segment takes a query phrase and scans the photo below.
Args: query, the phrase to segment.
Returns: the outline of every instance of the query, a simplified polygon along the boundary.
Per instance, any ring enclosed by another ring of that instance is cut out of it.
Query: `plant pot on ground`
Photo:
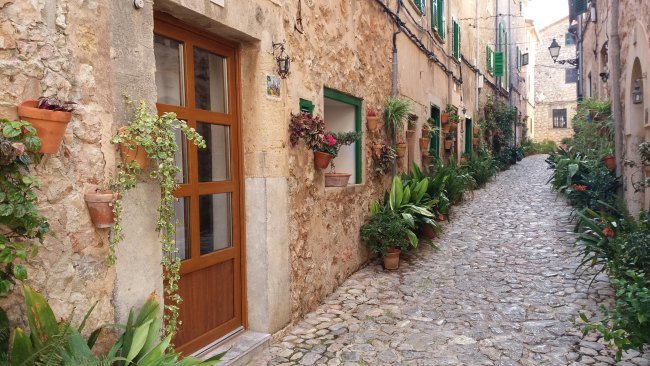
[[[427,224],[422,224],[420,228],[420,232],[423,237],[429,239],[434,239],[436,236],[436,231],[433,225]]]
[[[394,248],[390,248],[387,250],[387,254],[383,257],[384,268],[387,270],[395,270],[399,268],[400,255],[401,251],[398,249]]]
[[[91,220],[95,227],[100,228],[108,228],[112,226],[114,222],[114,214],[113,210],[115,198],[115,194],[109,190],[100,190],[99,187],[93,187],[84,193],[84,199],[87,205]]]
[[[41,141],[40,153],[56,153],[59,147],[68,124],[71,119],[74,108],[74,103],[62,101],[54,97],[42,97],[37,100],[28,100],[21,103],[18,107],[18,114],[21,119],[30,122],[35,129]]]
[[[325,187],[347,187],[351,174],[343,173],[324,173],[325,183]]]
[[[400,214],[389,209],[385,206],[381,207],[376,201],[371,206],[371,216],[362,226],[360,230],[360,236],[362,240],[367,246],[370,252],[381,255],[382,257],[387,258],[386,269],[397,269],[399,264],[399,255],[402,250],[417,246],[417,240],[411,229],[413,226],[413,222],[406,219]]]

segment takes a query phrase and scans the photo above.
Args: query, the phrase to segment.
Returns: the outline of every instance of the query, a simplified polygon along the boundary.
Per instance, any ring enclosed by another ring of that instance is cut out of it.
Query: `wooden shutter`
[[[489,74],[493,74],[494,70],[493,59],[493,53],[492,49],[488,46],[486,46],[486,63],[487,71]]]
[[[301,112],[305,112],[313,115],[314,105],[311,101],[304,99],[300,98],[299,103],[299,107]]]
[[[576,15],[576,16],[586,12],[587,10],[587,5],[588,1],[586,0],[573,0],[573,14]]]
[[[430,0],[431,10],[431,28],[434,32],[438,30],[438,0]]]
[[[424,14],[425,12],[425,8],[426,0],[414,0],[414,2],[416,6],[420,12],[420,13]]]
[[[505,76],[504,75],[504,53],[502,52],[494,52],[493,56],[494,66],[494,76],[499,77]]]
[[[452,27],[453,49],[453,57],[456,59],[460,59],[460,29],[458,23],[454,20],[452,20]]]
[[[445,14],[444,0],[438,0],[438,33],[443,40],[445,37],[445,21],[444,12]]]

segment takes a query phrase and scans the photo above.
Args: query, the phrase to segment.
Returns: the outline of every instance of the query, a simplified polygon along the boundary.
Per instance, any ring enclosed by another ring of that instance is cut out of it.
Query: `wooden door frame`
[[[235,154],[236,162],[230,164],[236,165],[239,172],[238,182],[231,182],[232,185],[236,185],[239,191],[237,203],[239,214],[233,218],[233,232],[237,226],[239,230],[240,260],[240,286],[234,290],[240,292],[241,306],[241,324],[246,330],[248,326],[248,314],[246,276],[246,233],[245,210],[245,178],[243,144],[243,126],[241,114],[242,109],[240,45],[236,43],[205,32],[206,31],[186,24],[182,21],[166,13],[154,12],[154,26],[152,34],[157,33],[163,35],[168,34],[170,29],[177,29],[183,33],[190,34],[196,39],[208,42],[213,42],[217,45],[232,49],[232,71],[230,65],[227,72],[229,79],[228,88],[233,88],[235,110],[227,125],[236,129],[236,147],[230,151]],[[218,340],[209,332],[197,338],[185,346],[176,349],[184,353],[184,349],[195,343],[204,343],[205,347]],[[189,64],[187,54],[190,50],[185,50],[184,58],[185,68],[194,66]],[[186,90],[185,101],[185,107],[191,95],[194,95],[194,91]],[[165,105],[164,111],[174,111],[173,106]],[[191,160],[188,153],[188,169]],[[197,42],[199,46],[202,42]]]

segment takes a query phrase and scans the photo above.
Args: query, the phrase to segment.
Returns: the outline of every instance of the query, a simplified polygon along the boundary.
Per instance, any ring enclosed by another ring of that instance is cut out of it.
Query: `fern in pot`
[[[405,99],[401,99],[393,97],[388,99],[386,103],[385,114],[385,128],[388,135],[392,139],[395,144],[396,148],[397,157],[400,158],[404,157],[406,151],[407,145],[403,137],[404,129],[404,122],[408,119],[410,112],[410,102]]]

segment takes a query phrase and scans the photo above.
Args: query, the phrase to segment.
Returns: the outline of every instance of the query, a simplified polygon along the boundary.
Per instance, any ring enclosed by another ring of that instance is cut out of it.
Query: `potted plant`
[[[473,137],[472,139],[472,143],[475,147],[476,146],[479,144],[479,138],[477,137]]]
[[[84,192],[84,197],[93,225],[98,228],[108,228],[112,226],[114,222],[114,215],[113,208],[116,197],[114,192],[110,190],[103,190],[97,186],[92,186]]]
[[[415,134],[415,126],[418,118],[417,114],[409,113],[407,120],[407,125],[406,136],[407,140],[409,140],[413,138]]]
[[[347,132],[343,133],[327,133],[325,134],[321,148],[334,158],[333,159],[337,157],[341,147],[345,145],[350,145],[355,142],[360,140],[361,136],[361,132]],[[325,187],[343,187],[347,186],[351,174],[345,173],[336,173],[334,160],[330,161],[331,172],[324,174],[325,182]]]
[[[377,128],[379,120],[379,118],[376,113],[374,109],[370,108],[368,108],[367,115],[367,127],[369,131],[375,131]]]
[[[41,141],[40,153],[56,153],[59,147],[68,124],[72,116],[72,112],[75,108],[75,103],[70,101],[63,101],[56,97],[52,96],[50,97],[41,97],[37,100],[27,100],[21,103],[18,107],[18,114],[21,119],[30,122],[33,127],[36,131],[37,135]]]
[[[177,119],[175,113],[165,113],[160,116],[148,109],[145,102],[141,100],[134,108],[134,117],[128,126],[115,134],[110,143],[117,144],[131,141],[144,150],[155,163],[148,177],[158,182],[161,192],[156,229],[159,233],[160,243],[163,254],[161,263],[163,268],[165,298],[171,300],[165,304],[166,318],[166,334],[175,334],[178,321],[178,305],[182,300],[177,292],[180,266],[180,259],[177,255],[174,205],[176,199],[173,194],[179,184],[175,179],[181,168],[175,164],[174,157],[179,148],[176,140],[177,132],[181,133],[184,138],[200,148],[205,148],[205,140],[184,121]],[[118,166],[117,176],[113,188],[116,195],[113,208],[115,222],[109,244],[109,255],[107,261],[109,265],[115,264],[115,249],[124,236],[121,227],[123,202],[126,192],[134,188],[138,182],[138,176],[142,171],[136,162],[122,163]],[[130,99],[126,97],[127,104],[134,104]]]
[[[396,153],[398,158],[402,158],[405,154],[407,144],[401,139],[401,135],[404,130],[404,122],[408,117],[410,113],[410,103],[407,99],[389,98],[386,103],[385,116],[385,126],[387,134],[392,138],[396,145]]]
[[[423,152],[428,151],[431,139],[430,137],[434,132],[438,131],[438,128],[434,127],[433,124],[435,121],[429,118],[423,125],[421,133],[421,137],[419,141],[420,149]]]
[[[362,240],[371,252],[383,256],[384,268],[388,270],[394,270],[399,268],[399,260],[401,251],[406,249],[412,244],[408,238],[408,234],[413,226],[410,222],[397,213],[392,211],[380,211],[371,215],[367,222],[360,228],[360,235]]]
[[[455,134],[451,131],[446,134],[445,142],[444,140],[445,149],[449,150],[450,149],[452,148],[455,140]]]
[[[313,151],[314,167],[321,170],[326,169],[329,165],[333,158],[327,145],[332,140],[325,141],[324,122],[320,116],[313,116],[305,111],[298,114],[291,114],[290,129],[290,142],[292,147],[296,146],[301,139],[309,149]]]
[[[615,171],[616,169],[617,164],[615,158],[610,148],[608,150],[604,156],[602,157],[602,161],[607,168],[611,171]]]
[[[394,165],[397,156],[395,151],[390,145],[383,143],[374,146],[373,153],[373,159],[375,160],[376,166],[375,171],[380,174],[388,174],[391,170]]]
[[[453,111],[449,112],[449,120],[450,130],[453,131],[457,130],[460,119],[460,117],[452,110]]]

